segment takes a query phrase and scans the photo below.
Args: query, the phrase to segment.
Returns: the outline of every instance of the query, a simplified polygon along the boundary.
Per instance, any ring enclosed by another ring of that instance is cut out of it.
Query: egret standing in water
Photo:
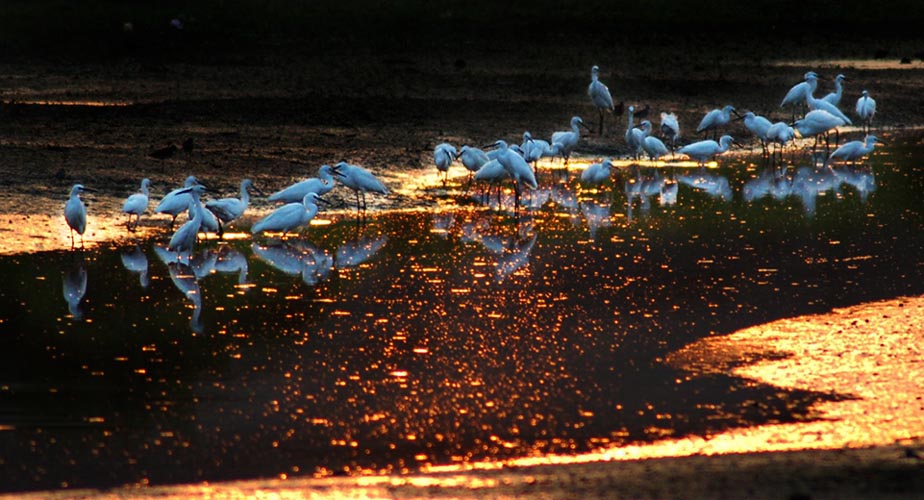
[[[498,150],[497,161],[501,164],[508,174],[514,181],[515,195],[515,211],[519,209],[520,183],[524,184],[532,190],[538,189],[538,185],[533,170],[523,157],[510,149],[505,141],[499,140],[493,144]]]
[[[614,112],[614,103],[608,87],[600,81],[598,76],[599,68],[596,64],[592,68],[591,82],[588,88],[588,94],[595,107],[598,109],[599,117],[599,130],[598,135],[602,136],[603,132],[603,123],[606,112]]]
[[[197,236],[201,226],[203,210],[200,203],[200,195],[206,188],[200,184],[194,184],[193,186],[179,190],[176,195],[189,195],[189,203],[187,207],[191,218],[179,228],[172,236],[167,247],[168,251],[177,253],[178,260],[184,256],[189,256],[194,249]]]
[[[580,138],[580,132],[579,125],[587,128],[580,116],[573,116],[570,121],[571,131],[558,131],[553,133],[551,137],[551,143],[556,143],[560,144],[560,153],[567,165],[571,153],[578,143]]]
[[[864,141],[857,140],[845,143],[829,155],[828,162],[837,159],[841,159],[848,162],[853,162],[871,153],[874,149],[876,143],[884,144],[875,136],[871,135],[867,135]]]
[[[388,195],[389,192],[382,182],[369,171],[361,167],[341,161],[335,166],[335,174],[342,184],[353,190],[356,194],[357,200],[357,211],[366,212],[366,191]],[[362,199],[362,203],[360,206],[360,195]]]
[[[844,74],[838,74],[835,78],[834,82],[835,88],[835,92],[832,92],[824,96],[822,99],[827,102],[835,106],[839,106],[839,104],[842,98],[843,90],[843,86],[842,82],[847,79]]]
[[[625,139],[631,157],[638,158],[640,151],[642,141],[645,136],[644,132],[634,127],[634,114],[635,110],[634,106],[629,106],[627,114],[627,127],[625,135]]]
[[[248,207],[250,198],[248,190],[252,188],[259,192],[259,191],[253,184],[252,179],[243,179],[240,185],[240,198],[235,198],[231,197],[207,201],[204,207],[214,214],[218,221],[219,228],[218,231],[219,238],[223,235],[223,224],[228,224],[242,216],[244,212]]]
[[[198,180],[195,176],[191,175],[186,178],[183,188],[175,189],[164,196],[155,209],[155,213],[165,213],[172,216],[172,220],[170,226],[172,228],[178,215],[188,209],[191,197],[186,189],[194,185],[199,184]]]
[[[675,150],[676,142],[680,137],[680,128],[679,121],[676,114],[662,112],[660,115],[661,119],[660,128],[662,135],[671,141],[671,151]]]
[[[773,124],[766,118],[749,111],[744,116],[744,125],[760,142],[764,152],[767,152],[768,134],[770,128]]]
[[[269,196],[268,200],[272,202],[295,203],[299,203],[303,200],[304,196],[310,192],[314,192],[320,196],[327,194],[333,188],[335,183],[333,175],[336,173],[336,167],[332,167],[328,165],[322,165],[319,170],[318,177],[304,180],[291,185],[284,189]]]
[[[868,133],[871,127],[871,123],[876,112],[876,101],[869,96],[869,92],[866,90],[862,90],[862,96],[857,100],[856,107],[856,113],[863,123],[864,127],[864,131]]]
[[[810,137],[814,136],[816,138],[815,145],[817,146],[819,136],[823,134],[827,135],[829,131],[845,124],[842,119],[824,110],[813,110],[806,114],[805,117],[795,122],[794,127],[801,137]]]
[[[448,170],[457,155],[457,151],[455,147],[447,143],[440,143],[434,149],[434,162],[438,170],[442,175],[442,181],[444,188],[448,180]]]
[[[648,155],[649,159],[655,161],[669,152],[665,144],[661,140],[654,136],[650,135],[653,126],[649,120],[644,120],[641,122],[642,130],[644,137],[641,143],[641,148]]]
[[[727,135],[723,135],[718,142],[711,140],[704,140],[690,144],[680,149],[678,153],[686,155],[696,160],[702,167],[710,159],[716,155],[724,153],[728,150],[733,140],[732,136]]]
[[[253,225],[251,229],[252,234],[256,234],[264,231],[281,231],[284,237],[288,232],[308,224],[315,217],[318,211],[317,201],[326,202],[315,193],[310,192],[304,196],[302,203],[289,203],[277,209]]]
[[[708,112],[703,118],[695,131],[698,133],[702,132],[705,138],[708,133],[711,129],[716,137],[718,133],[718,128],[724,126],[730,122],[732,113],[740,117],[740,116],[732,105],[727,105],[720,109],[714,109]]]
[[[72,242],[72,250],[75,245],[74,232],[80,235],[81,246],[83,246],[83,234],[85,233],[87,221],[87,213],[86,208],[79,196],[81,193],[92,190],[83,186],[82,184],[76,184],[72,186],[69,198],[65,205],[64,211],[65,219],[70,229],[70,233]]]
[[[812,93],[816,90],[817,86],[818,75],[813,71],[805,72],[804,81],[797,84],[790,88],[790,89],[784,97],[780,105],[781,109],[787,106],[792,106],[792,120],[795,121],[795,107],[800,104],[804,105],[806,93]]]
[[[144,178],[141,182],[140,193],[136,193],[129,196],[124,203],[122,208],[122,212],[128,214],[128,220],[126,227],[131,231],[140,224],[140,217],[147,210],[149,202],[149,189],[151,182],[149,178]],[[136,215],[136,220],[134,225],[131,224],[132,215]]]

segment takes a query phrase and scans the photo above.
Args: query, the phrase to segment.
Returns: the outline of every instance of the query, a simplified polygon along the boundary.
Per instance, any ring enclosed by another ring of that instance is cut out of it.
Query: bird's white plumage
[[[87,213],[86,208],[79,196],[79,195],[87,189],[81,184],[76,184],[72,186],[68,200],[65,205],[64,211],[65,219],[71,231],[72,245],[73,243],[73,233],[75,232],[81,236],[85,233],[87,221]]]
[[[167,193],[161,200],[155,209],[155,213],[165,213],[171,215],[175,219],[177,215],[188,209],[191,197],[188,191],[184,190],[198,183],[198,179],[194,176],[190,175],[186,179],[183,186]]]
[[[843,81],[847,78],[842,74],[838,74],[834,81],[835,91],[825,95],[822,99],[827,102],[835,106],[839,106],[843,93]]]
[[[474,147],[465,145],[460,148],[459,155],[459,160],[467,170],[474,173],[479,171],[489,160],[487,154],[481,149]]]
[[[580,139],[580,131],[579,126],[584,126],[583,120],[578,116],[573,116],[570,122],[571,130],[554,132],[551,137],[550,143],[556,143],[560,144],[560,153],[565,159],[569,158],[571,153],[578,143]]]
[[[250,231],[254,234],[265,231],[280,232],[284,234],[307,224],[314,218],[318,211],[317,203],[320,197],[315,193],[311,192],[305,195],[301,203],[290,203],[278,208],[274,211],[253,225]]]
[[[857,140],[848,142],[838,148],[830,154],[828,160],[841,159],[847,161],[854,161],[863,157],[871,153],[874,149],[876,142],[880,142],[876,136],[868,135],[864,141]]]
[[[781,102],[780,107],[785,107],[791,105],[796,105],[803,102],[807,93],[816,91],[818,75],[814,71],[810,71],[804,74],[804,81],[792,86]]]
[[[240,185],[240,198],[231,197],[214,200],[209,200],[205,205],[206,209],[213,213],[221,223],[226,224],[242,216],[248,207],[250,198],[248,190],[254,185],[251,179],[243,179]]]
[[[843,120],[824,110],[813,110],[806,114],[805,117],[795,122],[794,127],[802,137],[810,137],[825,133],[837,127],[846,124]]]
[[[857,100],[856,107],[856,114],[863,122],[866,127],[869,127],[876,113],[876,101],[869,96],[869,92],[863,89],[861,97]]]
[[[732,137],[728,135],[723,135],[718,142],[710,140],[699,141],[685,146],[678,151],[678,153],[684,154],[696,160],[700,163],[704,163],[714,156],[726,152],[733,141]]]
[[[188,207],[190,219],[174,232],[167,247],[168,251],[175,252],[180,257],[188,255],[193,251],[198,233],[201,227],[203,210],[200,201],[200,195],[206,188],[199,184],[195,184],[190,187],[179,191],[178,195],[188,194],[190,199]]]
[[[309,192],[313,192],[321,196],[329,192],[335,186],[334,177],[334,168],[328,165],[322,165],[319,169],[317,177],[306,179],[291,185],[269,196],[268,200],[272,202],[295,203],[300,203]]]
[[[700,123],[697,127],[696,132],[698,133],[716,129],[727,124],[731,119],[731,113],[735,112],[735,108],[729,104],[720,109],[714,109],[705,114]]]
[[[365,199],[366,192],[372,192],[386,195],[390,193],[383,183],[369,171],[361,167],[341,161],[335,166],[335,176],[343,185],[351,189],[356,193],[357,199],[357,209],[365,210],[366,206]],[[360,207],[360,195],[362,198],[362,204]]]
[[[121,212],[129,215],[129,224],[131,221],[131,216],[135,214],[136,220],[135,226],[140,222],[141,215],[144,214],[148,207],[150,194],[149,189],[151,182],[149,178],[144,178],[141,182],[140,192],[130,195],[123,204]]]
[[[612,97],[608,87],[599,80],[599,67],[595,65],[592,67],[591,82],[588,87],[588,94],[594,105],[598,108],[611,111],[614,109],[614,105]]]

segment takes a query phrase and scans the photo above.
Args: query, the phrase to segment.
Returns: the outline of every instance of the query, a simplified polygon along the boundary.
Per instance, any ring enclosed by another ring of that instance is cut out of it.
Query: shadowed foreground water
[[[443,210],[384,213],[365,222],[335,220],[287,241],[242,238],[207,242],[188,265],[162,252],[165,237],[127,247],[0,256],[4,284],[0,296],[0,464],[4,491],[352,472],[413,470],[419,466],[581,451],[673,437],[706,435],[760,424],[808,421],[819,417],[812,406],[854,395],[779,388],[717,371],[694,376],[665,361],[669,354],[699,339],[782,318],[797,317],[845,305],[924,292],[921,146],[903,141],[864,165],[778,175],[760,166],[730,161],[717,171],[646,169],[619,173],[612,189],[583,193],[569,184],[532,194],[537,208],[514,215],[476,206]]]

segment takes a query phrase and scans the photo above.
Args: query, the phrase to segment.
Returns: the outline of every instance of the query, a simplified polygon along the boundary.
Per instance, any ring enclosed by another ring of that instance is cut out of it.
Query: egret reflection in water
[[[146,254],[141,250],[140,246],[136,245],[130,250],[123,250],[120,254],[121,261],[124,268],[130,272],[139,274],[139,283],[142,288],[147,288],[150,284],[150,279],[148,273],[148,260]]]
[[[81,303],[87,291],[88,274],[83,263],[78,263],[63,273],[63,295],[67,304],[69,313],[73,318],[78,320],[83,319],[84,315]]]
[[[168,265],[169,275],[173,283],[176,287],[189,301],[193,308],[189,324],[192,331],[196,333],[202,333],[204,329],[201,316],[203,306],[202,293],[195,272],[189,265],[178,262],[170,262]]]

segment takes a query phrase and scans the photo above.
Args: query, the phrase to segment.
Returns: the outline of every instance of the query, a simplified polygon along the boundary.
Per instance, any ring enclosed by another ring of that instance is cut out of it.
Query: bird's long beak
[[[737,110],[732,110],[732,111],[739,119],[743,119],[744,117],[744,116],[740,114]]]
[[[319,197],[316,198],[318,202],[321,202],[327,205],[331,205],[331,203],[327,200],[323,198]]]

